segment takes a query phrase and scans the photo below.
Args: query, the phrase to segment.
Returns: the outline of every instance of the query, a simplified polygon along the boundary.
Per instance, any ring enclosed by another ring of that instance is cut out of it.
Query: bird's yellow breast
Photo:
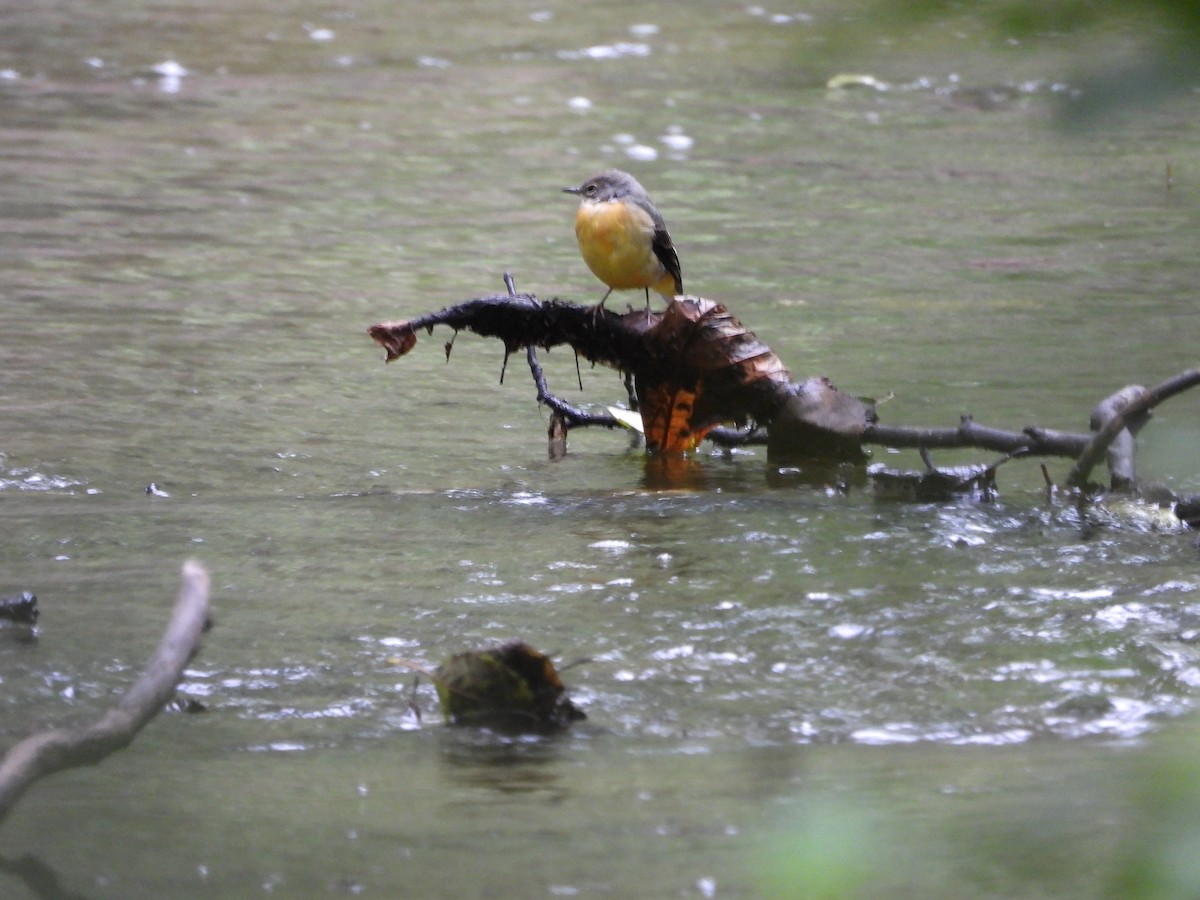
[[[581,253],[590,270],[609,287],[618,290],[650,288],[664,294],[663,283],[667,281],[665,295],[673,295],[673,280],[653,251],[654,223],[650,216],[635,203],[619,200],[599,202],[584,200],[577,211],[575,227]]]

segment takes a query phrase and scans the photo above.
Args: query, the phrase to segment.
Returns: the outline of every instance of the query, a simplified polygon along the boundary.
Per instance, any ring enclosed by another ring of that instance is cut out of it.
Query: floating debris
[[[615,406],[607,406],[607,410],[620,425],[631,430],[641,434],[645,433],[643,418],[639,412]]]
[[[877,498],[925,502],[941,502],[964,496],[968,496],[983,501],[993,500],[997,494],[995,476],[996,464],[987,465],[982,464],[950,467],[934,467],[930,463],[924,472],[892,469],[875,463],[867,468],[874,485],[875,494]]]
[[[565,688],[550,659],[523,642],[515,641],[496,647],[453,655],[437,669],[434,679],[443,713],[451,724],[496,725],[521,728],[560,728],[587,717],[565,694]]]
[[[7,598],[0,598],[0,619],[25,624],[32,624],[37,621],[39,614],[37,607],[37,597],[32,592],[26,591],[19,595]]]
[[[835,75],[828,79],[826,86],[829,89],[869,88],[880,91],[888,90],[888,84],[869,74],[855,73],[844,73]]]
[[[555,55],[564,60],[610,60],[634,57],[648,57],[652,51],[647,44],[636,42],[617,42],[609,45],[597,45],[577,50],[561,50]]]
[[[158,78],[159,90],[164,93],[178,93],[182,85],[183,79],[191,74],[189,70],[175,60],[166,60],[151,66],[151,72]]]

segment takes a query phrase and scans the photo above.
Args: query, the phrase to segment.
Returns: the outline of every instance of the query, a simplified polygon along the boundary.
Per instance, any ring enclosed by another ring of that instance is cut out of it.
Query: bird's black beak
[[[581,188],[577,187],[568,187],[562,189],[562,192],[569,193],[577,195],[581,193]]]

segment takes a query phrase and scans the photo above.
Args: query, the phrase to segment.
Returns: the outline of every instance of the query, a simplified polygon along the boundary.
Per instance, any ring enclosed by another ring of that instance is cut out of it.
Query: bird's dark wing
[[[665,228],[660,227],[655,230],[652,241],[652,250],[667,271],[674,278],[675,294],[683,294],[683,286],[681,268],[678,256],[669,234]]]

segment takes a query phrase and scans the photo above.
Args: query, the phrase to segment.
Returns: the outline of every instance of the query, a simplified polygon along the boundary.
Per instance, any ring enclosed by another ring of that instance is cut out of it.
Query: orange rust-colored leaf
[[[675,454],[687,452],[695,448],[705,435],[715,424],[700,428],[694,428],[693,421],[698,392],[677,385],[658,383],[644,388],[644,396],[639,397],[647,446],[661,453]]]
[[[648,447],[663,453],[680,453],[694,448],[710,430],[723,422],[746,420],[746,389],[763,379],[788,384],[791,377],[779,358],[721,305],[696,296],[676,298],[643,337],[651,357],[661,361],[655,369],[636,372]]]

